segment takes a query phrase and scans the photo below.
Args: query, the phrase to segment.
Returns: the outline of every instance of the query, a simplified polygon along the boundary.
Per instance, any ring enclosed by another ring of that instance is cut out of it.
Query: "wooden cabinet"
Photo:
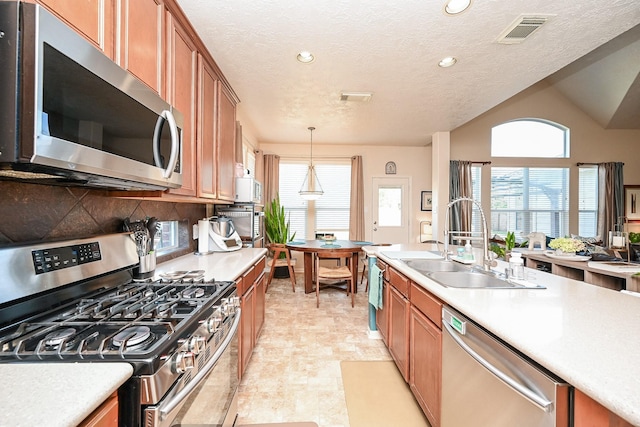
[[[167,13],[168,30],[167,77],[167,100],[183,114],[182,144],[182,176],[183,180],[181,188],[168,190],[169,194],[189,196],[196,196],[196,102],[197,60],[198,54],[195,44],[189,34],[178,20],[174,18],[171,14]]]
[[[118,427],[118,409],[119,411],[117,392],[114,392],[107,400],[79,425],[79,427]]]
[[[239,337],[240,347],[240,377],[243,375],[250,360],[254,348],[264,324],[265,314],[265,278],[264,271],[267,258],[263,257],[245,272],[238,282],[238,293],[240,297],[241,316]]]
[[[390,277],[389,318],[389,325],[388,348],[405,381],[409,381],[409,323],[410,305],[408,297],[408,279],[393,269],[389,267]]]
[[[376,311],[376,327],[382,337],[383,342],[388,346],[389,345],[388,340],[389,309],[388,309],[390,293],[389,289],[390,289],[388,280],[389,276],[387,268],[389,266],[378,258],[377,263],[378,268],[383,271],[382,278],[382,288],[383,306]]]
[[[574,427],[632,427],[632,424],[627,422],[617,415],[611,412],[606,408],[576,388],[574,391]]]
[[[218,120],[220,128],[217,154],[218,192],[218,199],[233,202],[235,199],[235,150],[236,142],[236,105],[230,94],[220,81],[218,82],[219,94],[219,110]]]
[[[410,329],[410,377],[409,381],[410,387],[415,397],[429,421],[432,427],[438,427],[440,423],[441,396],[442,346],[441,315],[442,303],[423,288],[411,282],[410,300],[411,304]]]
[[[37,0],[36,2],[42,5],[57,16],[101,50],[111,59],[115,59],[115,0],[77,0],[73,1],[65,0]]]
[[[120,39],[117,49],[118,53],[118,62],[121,67],[127,70],[163,97],[164,87],[164,28],[165,10],[163,0],[118,0]]]

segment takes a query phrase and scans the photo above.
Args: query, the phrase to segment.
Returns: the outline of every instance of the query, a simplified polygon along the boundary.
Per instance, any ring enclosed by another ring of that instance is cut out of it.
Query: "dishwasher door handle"
[[[454,341],[467,353],[472,357],[486,369],[508,386],[544,411],[549,413],[553,408],[553,402],[552,402],[545,398],[540,396],[533,391],[519,383],[490,363],[470,347],[459,337],[457,332],[446,322],[442,322],[447,332]]]

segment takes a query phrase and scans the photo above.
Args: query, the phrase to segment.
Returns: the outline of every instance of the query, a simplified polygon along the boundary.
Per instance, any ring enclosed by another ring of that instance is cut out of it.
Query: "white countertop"
[[[381,247],[364,247],[365,252],[380,258],[443,300],[555,374],[634,425],[640,425],[640,299],[634,296],[526,268],[529,281],[547,286],[547,289],[460,289],[443,287],[410,268],[400,261],[384,254],[388,251],[402,251],[431,250],[431,245],[415,244]],[[498,270],[505,268],[507,264],[499,260]]]
[[[0,374],[5,392],[0,400],[0,426],[33,426],[66,427],[78,425],[96,409],[133,374],[132,366],[127,363],[24,363],[22,364],[0,364]]]
[[[161,273],[167,273],[175,271],[200,270],[205,270],[205,280],[214,279],[224,281],[234,280],[240,276],[264,255],[266,255],[267,250],[263,248],[244,248],[239,250],[228,252],[216,252],[205,255],[188,254],[157,265],[155,273],[157,279]]]
[[[133,374],[132,366],[127,363],[99,362],[101,363],[34,363],[0,364],[0,374],[5,392],[0,401],[0,426],[75,426],[88,416]],[[240,276],[266,253],[266,249],[255,248],[245,248],[232,252],[222,252],[199,256],[189,254],[158,265],[156,269],[156,276],[161,273],[179,270],[205,270],[205,280],[215,279],[225,281],[234,280]]]

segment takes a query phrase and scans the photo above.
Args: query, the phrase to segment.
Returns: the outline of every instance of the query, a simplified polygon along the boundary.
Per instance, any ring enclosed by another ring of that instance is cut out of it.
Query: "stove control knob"
[[[195,360],[195,355],[191,352],[180,351],[182,352],[178,352],[174,358],[173,365],[173,371],[178,374],[184,373],[189,370],[193,369]]]
[[[206,326],[209,333],[213,333],[217,331],[222,323],[222,313],[220,309],[216,309],[214,313],[206,322]]]
[[[240,297],[236,296],[232,297],[231,298],[231,302],[235,308],[240,307]]]
[[[189,341],[189,345],[188,343],[189,350],[195,354],[196,355],[200,353],[204,350],[206,341],[204,337],[200,336],[193,336]]]

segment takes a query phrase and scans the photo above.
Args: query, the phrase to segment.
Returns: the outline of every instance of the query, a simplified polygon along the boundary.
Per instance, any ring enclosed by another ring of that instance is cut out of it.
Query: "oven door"
[[[146,427],[159,427],[197,425],[206,425],[226,427],[234,426],[237,415],[237,404],[236,393],[239,382],[238,370],[239,362],[239,347],[238,332],[241,313],[238,308],[237,314],[226,337],[213,356],[188,384],[185,388],[179,392],[164,398],[156,405],[145,409],[144,419]]]

